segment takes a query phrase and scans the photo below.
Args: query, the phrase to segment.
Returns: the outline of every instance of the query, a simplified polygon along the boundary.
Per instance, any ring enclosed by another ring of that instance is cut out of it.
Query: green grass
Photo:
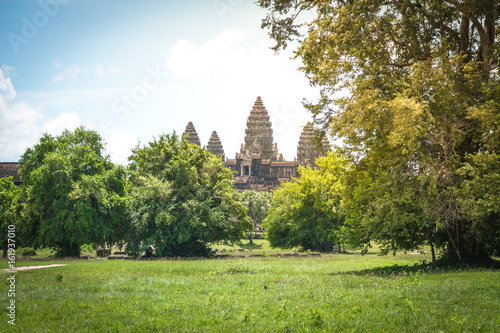
[[[468,268],[449,270],[426,270],[426,266],[412,266],[421,263],[425,256],[400,253],[382,257],[375,253],[362,256],[357,254],[341,255],[324,255],[320,257],[254,258],[184,261],[168,261],[52,260],[48,262],[17,262],[17,266],[64,263],[69,266],[17,272],[16,277],[16,327],[7,324],[7,288],[5,272],[0,273],[0,332],[18,331],[25,332],[310,332],[500,332],[500,271],[481,268]],[[270,251],[264,240],[253,252]],[[6,268],[6,261],[1,261],[1,268]]]

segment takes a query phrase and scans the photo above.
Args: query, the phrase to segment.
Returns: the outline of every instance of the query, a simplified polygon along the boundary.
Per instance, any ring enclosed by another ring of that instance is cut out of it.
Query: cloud
[[[131,150],[138,144],[138,138],[127,130],[113,131],[108,134],[104,136],[106,143],[106,151],[110,156],[113,162],[119,164],[125,165],[128,164],[128,158],[131,154]]]
[[[73,80],[77,78],[81,73],[87,73],[87,69],[85,67],[81,68],[77,65],[71,65],[67,67],[63,70],[63,71],[57,74],[53,75],[52,82],[55,83],[65,81]],[[58,64],[53,64],[57,67]]]
[[[231,83],[236,82],[246,85],[257,83],[262,86],[268,86],[267,82],[262,79],[278,74],[282,77],[294,77],[303,79],[303,75],[295,70],[301,65],[298,61],[290,59],[293,54],[287,51],[277,56],[269,47],[273,44],[267,39],[252,41],[253,35],[247,30],[226,30],[202,45],[197,45],[187,40],[179,40],[172,48],[166,62],[166,66],[176,77],[193,78],[208,78],[215,79],[219,78],[224,80],[233,79]]]
[[[43,108],[38,108],[26,102],[16,100],[16,92],[11,80],[1,68],[0,71],[0,160],[5,161],[17,161],[27,148],[32,146],[37,143],[43,133],[48,133],[54,135],[59,135],[66,129],[72,130],[83,124],[77,112],[70,111],[61,113],[54,117],[50,118],[45,116],[42,112]],[[110,156],[112,161],[124,165],[128,163],[127,158],[131,153],[131,149],[137,145],[138,140],[136,136],[126,130],[118,130],[108,132],[102,137],[107,143],[107,152]]]
[[[81,120],[76,112],[67,112],[59,115],[57,118],[48,120],[41,125],[42,132],[53,133],[60,133],[67,129],[73,129],[77,127],[81,124]]]
[[[168,58],[166,62],[167,69],[171,70],[174,75],[181,77],[199,78],[208,75],[213,71],[228,70],[243,63],[242,61],[249,57],[244,54],[249,50],[245,50],[243,42],[250,36],[248,30],[232,30],[225,31],[204,44],[198,46],[191,42],[183,39],[178,41],[171,50]]]
[[[109,65],[99,64],[92,66],[81,66],[74,64],[66,67],[62,70],[52,76],[52,82],[55,83],[66,81],[73,81],[81,75],[92,73],[98,78],[109,78],[117,75],[123,72],[118,66],[113,65]],[[54,68],[59,70],[62,66],[59,60],[54,60],[52,64]]]
[[[11,102],[15,97],[16,93],[9,77],[6,77],[3,71],[4,70],[0,70],[0,103],[2,103]]]
[[[60,134],[62,130],[67,128],[72,129],[80,125],[81,121],[76,113],[72,112],[63,113],[53,119],[46,119],[42,112],[25,102],[16,100],[16,92],[9,77],[6,76],[4,71],[0,68],[0,159],[7,161],[14,161],[18,160],[28,147],[33,146],[39,139],[42,134],[46,132],[55,135]]]
[[[119,74],[123,71],[117,66],[106,66],[102,64],[101,64],[94,66],[94,72],[97,77],[102,78],[108,78]]]

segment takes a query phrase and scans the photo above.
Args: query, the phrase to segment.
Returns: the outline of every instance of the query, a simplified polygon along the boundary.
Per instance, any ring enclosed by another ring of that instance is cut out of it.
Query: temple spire
[[[297,160],[300,165],[305,166],[309,165],[316,168],[315,159],[321,156],[326,156],[327,152],[331,150],[331,146],[329,141],[325,134],[321,142],[321,147],[319,150],[316,146],[314,141],[315,135],[313,126],[309,121],[304,127],[300,137],[297,149]]]
[[[191,121],[189,121],[183,134],[183,138],[185,135],[186,137],[187,142],[191,144],[195,144],[199,146],[201,146],[201,143],[199,137],[193,124]]]
[[[219,137],[216,131],[213,131],[206,147],[208,151],[215,155],[223,157],[222,158],[222,160],[225,160],[225,157],[223,147]]]
[[[264,105],[260,96],[258,96],[247,120],[247,124],[245,132],[245,143],[241,152],[242,153],[250,152],[255,153],[258,151],[261,155],[261,159],[267,159],[276,160],[276,155],[273,151],[273,131],[271,127],[272,126],[269,115]]]

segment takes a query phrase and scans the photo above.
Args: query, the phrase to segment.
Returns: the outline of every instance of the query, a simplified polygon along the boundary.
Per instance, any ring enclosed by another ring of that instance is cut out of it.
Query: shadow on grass
[[[240,244],[237,244],[238,247],[249,250],[257,249],[261,249],[263,247],[262,244],[258,244],[252,243],[254,244],[247,243],[249,244],[238,243]]]
[[[368,276],[386,278],[396,278],[431,273],[457,272],[466,271],[479,271],[490,270],[495,271],[500,270],[500,260],[493,260],[487,263],[476,264],[440,262],[432,263],[425,262],[412,265],[397,265],[371,268],[363,270],[332,273],[333,276],[345,275]]]

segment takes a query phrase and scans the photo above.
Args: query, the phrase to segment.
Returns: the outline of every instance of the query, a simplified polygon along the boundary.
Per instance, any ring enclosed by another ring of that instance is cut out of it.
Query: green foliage
[[[300,247],[305,250],[326,251],[331,251],[334,244],[338,244],[337,232],[345,219],[340,204],[341,200],[340,195],[342,188],[341,177],[348,167],[348,161],[337,152],[328,154],[328,156],[317,159],[318,170],[314,170],[309,167],[299,169],[300,177],[291,182],[282,184],[279,189],[275,191],[272,204],[269,210],[269,214],[265,221],[267,232],[266,236],[272,247],[289,248]]]
[[[36,256],[36,250],[33,248],[29,247],[27,248],[23,248],[20,252],[21,255],[26,256]]]
[[[489,211],[489,217],[478,222],[478,199],[485,195],[477,192],[481,186],[489,186],[489,200],[499,200],[496,178],[500,170],[494,153],[499,147],[489,138],[497,132],[492,122],[484,121],[485,128],[474,119],[492,111],[495,106],[500,111],[500,105],[490,102],[485,105],[465,92],[481,85],[481,76],[475,73],[473,64],[461,65],[458,58],[451,61],[442,58],[438,66],[434,67],[429,63],[423,63],[413,66],[412,85],[396,98],[385,101],[376,96],[366,97],[352,108],[359,112],[364,110],[366,120],[383,111],[388,120],[380,126],[377,135],[364,145],[369,148],[347,179],[345,197],[346,209],[349,213],[343,235],[355,245],[367,244],[371,240],[383,242],[387,251],[398,249],[415,249],[424,244],[431,244],[446,248],[448,254],[459,260],[467,257],[491,255],[498,241],[498,234],[490,231],[499,229],[500,223],[497,212]],[[468,81],[460,83],[462,94],[450,94],[449,90],[458,90],[454,75],[458,70],[467,73]],[[362,142],[353,139],[352,143],[359,148]],[[479,98],[497,98],[488,93]],[[468,179],[474,175],[475,179]]]
[[[262,0],[257,3],[269,12],[262,26],[269,28],[271,37],[276,41],[275,51],[284,48],[295,38],[299,43],[295,56],[303,61],[302,70],[312,83],[322,88],[319,101],[304,103],[314,116],[315,123],[344,141],[346,152],[354,164],[346,176],[343,194],[346,223],[340,235],[353,245],[368,245],[372,239],[383,243],[384,253],[398,249],[413,249],[425,244],[444,248],[447,255],[461,261],[474,257],[486,257],[498,248],[500,224],[496,207],[499,201],[497,177],[500,171],[496,156],[499,152],[500,82],[498,74],[500,45],[497,35],[500,30],[500,1],[399,1],[391,2],[375,0],[349,1],[312,1]]]
[[[271,192],[259,192],[251,190],[248,190],[238,194],[238,200],[246,207],[248,216],[252,219],[254,227],[260,225],[267,215],[267,211],[271,205],[272,199],[273,196]],[[255,228],[253,228],[248,231],[249,238],[251,242],[253,242],[252,237]]]
[[[485,250],[489,254],[500,253],[500,175],[500,156],[495,153],[485,153],[471,156],[461,169],[458,170],[458,174],[464,178],[458,191],[460,197],[460,203],[464,210],[466,217],[470,221],[470,225],[467,231],[470,237],[476,240],[478,244],[482,244]]]
[[[273,195],[272,192],[259,192],[251,190],[247,190],[239,194],[239,201],[243,203],[247,209],[247,213],[249,217],[253,220],[254,224],[260,224],[264,219],[267,215],[267,210],[271,205]]]
[[[251,273],[249,274],[255,273],[248,265],[247,263],[243,262],[237,262],[233,263],[230,263],[228,267],[224,270],[220,272],[223,273],[228,274],[247,273]]]
[[[5,257],[7,253],[7,239],[8,229],[9,225],[17,226],[17,215],[16,213],[18,205],[18,201],[20,196],[20,191],[19,187],[14,184],[12,176],[7,178],[0,178],[0,244],[3,251],[3,256]],[[20,238],[16,237],[14,241],[18,242]],[[19,244],[11,243],[16,245],[16,248]]]
[[[58,256],[79,256],[81,245],[91,243],[113,243],[122,240],[127,216],[127,182],[124,168],[111,163],[108,156],[102,156],[103,145],[101,137],[96,132],[80,127],[73,132],[67,130],[57,137],[45,134],[33,148],[28,148],[22,157],[20,171],[23,182],[23,221],[22,229],[31,245],[35,247],[48,246],[55,250]]]
[[[94,250],[91,244],[85,244],[80,247],[82,253],[83,252],[90,252],[90,253],[94,252]]]
[[[130,166],[132,185],[132,226],[125,238],[127,245],[127,251],[137,255],[141,241],[154,246],[156,256],[181,257],[208,256],[212,254],[207,244],[221,241],[225,239],[235,241],[240,240],[244,230],[251,228],[251,221],[246,214],[244,206],[236,200],[236,193],[232,186],[232,175],[219,158],[196,145],[190,145],[175,134],[164,135],[142,148],[138,147],[133,150]]]

